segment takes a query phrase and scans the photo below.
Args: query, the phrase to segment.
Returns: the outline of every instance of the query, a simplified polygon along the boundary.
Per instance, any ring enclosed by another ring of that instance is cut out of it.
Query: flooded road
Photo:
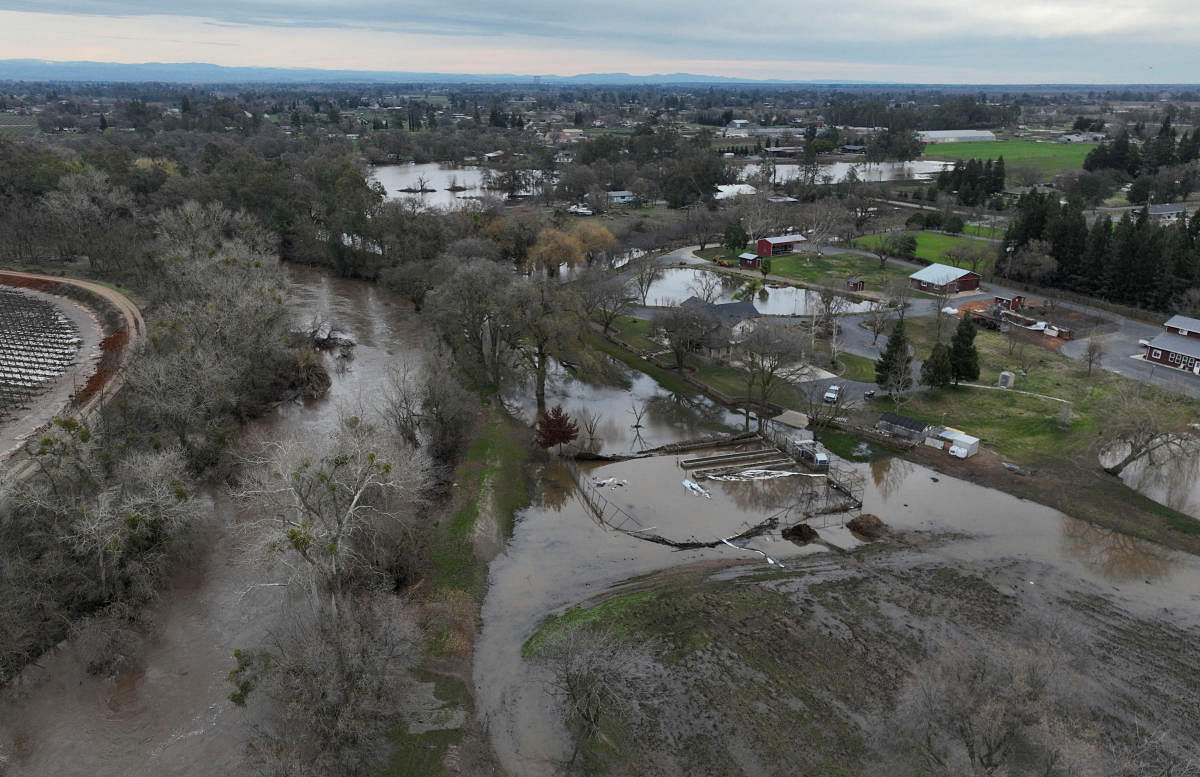
[[[696,561],[741,559],[767,566],[755,549],[787,564],[799,555],[828,551],[819,544],[797,547],[771,531],[750,541],[745,551],[727,547],[681,551],[645,541],[597,522],[569,484],[571,478],[559,475],[552,496],[519,515],[511,541],[491,565],[489,590],[483,609],[483,629],[476,647],[475,678],[479,715],[490,728],[496,752],[510,774],[553,775],[553,761],[568,755],[567,740],[550,705],[545,676],[521,658],[521,648],[541,620],[637,576]],[[894,529],[934,533],[942,538],[925,552],[950,565],[1005,562],[992,584],[1006,588],[1050,583],[1024,572],[1043,564],[1065,579],[1097,584],[1132,613],[1159,618],[1166,608],[1175,622],[1200,626],[1200,559],[1086,524],[1054,510],[938,473],[899,459],[852,465],[865,479],[864,511],[876,514]],[[702,482],[712,500],[688,492],[680,483],[688,475],[678,464],[686,456],[663,456],[620,462],[591,469],[580,476],[594,483],[615,479],[599,491],[643,525],[672,538],[716,539],[730,535],[788,506],[800,484],[789,478],[751,484]],[[849,549],[858,544],[837,518],[813,521],[823,540]]]
[[[279,586],[283,573],[266,565],[262,538],[249,528],[248,517],[236,510],[219,489],[212,489],[190,558],[158,600],[146,609],[147,632],[139,636],[141,656],[116,677],[90,677],[79,663],[76,646],[68,641],[28,669],[10,691],[0,712],[0,746],[11,758],[0,770],[4,775],[39,777],[203,776],[234,773],[243,761],[243,748],[258,714],[253,703],[243,710],[226,699],[230,689],[225,676],[234,667],[233,650],[264,645],[283,613],[285,589]],[[305,430],[332,429],[342,416],[374,401],[387,379],[387,367],[394,359],[418,359],[419,328],[405,305],[392,303],[365,282],[328,278],[309,268],[287,266],[297,324],[305,326],[315,314],[327,319],[358,342],[354,359],[341,370],[331,367],[332,385],[327,398],[283,405],[244,430],[250,438],[276,439]]]

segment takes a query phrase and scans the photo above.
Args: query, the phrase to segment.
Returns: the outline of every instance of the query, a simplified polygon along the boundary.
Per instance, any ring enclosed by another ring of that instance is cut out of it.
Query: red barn
[[[963,269],[935,263],[923,268],[909,276],[911,288],[933,294],[950,294],[978,289],[981,279],[979,274]]]
[[[1164,332],[1158,335],[1146,345],[1146,359],[1156,363],[1193,372],[1200,375],[1200,319],[1176,315],[1163,324]]]
[[[794,234],[788,235],[759,238],[756,244],[757,255],[761,257],[769,257],[794,253],[795,247],[807,241],[803,235]]]

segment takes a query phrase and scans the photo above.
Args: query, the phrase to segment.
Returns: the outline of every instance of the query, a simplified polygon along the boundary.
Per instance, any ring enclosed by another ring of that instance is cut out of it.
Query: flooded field
[[[544,677],[521,658],[521,647],[543,618],[637,576],[683,564],[741,559],[767,567],[758,550],[788,566],[790,558],[829,550],[817,543],[800,548],[771,531],[748,542],[745,550],[728,547],[678,551],[602,525],[574,492],[573,479],[560,473],[544,477],[543,500],[520,516],[506,550],[493,561],[475,667],[478,708],[504,766],[514,774],[553,774],[552,760],[564,757],[568,743],[548,703]],[[866,480],[863,511],[877,514],[892,528],[941,538],[929,553],[955,565],[991,565],[1000,569],[992,584],[1005,589],[1062,585],[1064,580],[1107,590],[1125,608],[1142,616],[1169,617],[1182,627],[1200,627],[1200,560],[1083,523],[1046,507],[943,475],[899,459],[883,459],[853,466]],[[797,489],[790,477],[761,483],[701,483],[712,499],[694,494],[680,484],[687,475],[678,465],[683,456],[665,456],[600,466],[579,475],[596,484],[613,478],[602,493],[659,534],[702,539],[726,537],[788,507]],[[841,548],[860,544],[835,520],[813,522],[823,539]]]
[[[704,297],[705,287],[713,285],[717,296],[715,302],[722,303],[734,301],[734,294],[744,285],[744,280],[709,271],[683,268],[669,268],[664,270],[661,278],[652,284],[647,295],[647,303],[652,306],[667,307],[675,306],[692,296]],[[819,304],[819,295],[811,290],[794,287],[766,288],[766,294],[759,293],[750,300],[761,314],[781,316],[799,316],[810,315]],[[866,311],[870,304],[854,302],[847,299],[844,303],[844,313],[857,313]]]
[[[369,182],[378,182],[384,187],[387,199],[415,198],[425,205],[446,208],[456,207],[462,199],[477,198],[487,193],[483,190],[484,174],[483,168],[476,166],[448,167],[435,163],[380,166],[373,168],[369,177]],[[450,187],[462,187],[458,192]],[[414,191],[422,188],[426,190],[422,192]]]
[[[279,621],[285,589],[277,585],[283,572],[266,566],[262,538],[249,529],[250,516],[238,512],[218,488],[210,494],[203,524],[198,530],[193,557],[164,594],[148,608],[140,657],[115,677],[98,678],[86,674],[70,641],[50,653],[23,674],[0,711],[0,746],[11,754],[11,762],[0,765],[0,773],[14,776],[104,777],[231,774],[243,761],[242,745],[253,732],[257,712],[252,704],[243,710],[229,702],[226,675],[234,667],[233,650],[263,645]],[[367,283],[327,277],[312,269],[288,266],[297,323],[302,326],[316,316],[330,321],[357,342],[355,357],[338,370],[331,362],[332,386],[326,398],[285,405],[246,428],[247,436],[276,439],[307,430],[332,429],[342,416],[371,403],[387,379],[387,366],[393,359],[418,358],[419,329],[406,306],[391,303]]]
[[[875,182],[899,180],[929,180],[938,173],[951,168],[953,163],[941,161],[918,160],[907,162],[840,162],[818,165],[817,183],[827,181],[835,183],[844,181],[852,169],[860,180]],[[795,180],[801,176],[801,165],[780,163],[775,165],[775,180],[782,183]],[[743,180],[757,174],[759,170],[758,164],[748,164],[743,170],[741,176]]]
[[[746,423],[745,416],[728,409],[699,394],[676,394],[663,388],[652,378],[604,356],[612,380],[606,381],[585,380],[556,363],[548,376],[546,400],[549,407],[559,405],[581,425],[580,445],[588,444],[593,452],[608,454],[624,454],[683,440],[743,430]],[[505,399],[531,424],[536,420],[536,405],[531,391],[521,391]],[[589,432],[584,423],[585,416],[595,417],[593,432]]]

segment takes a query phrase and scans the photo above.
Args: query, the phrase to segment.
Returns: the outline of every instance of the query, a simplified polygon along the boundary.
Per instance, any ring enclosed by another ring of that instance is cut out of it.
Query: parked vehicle
[[[876,395],[876,390],[869,390],[864,392],[864,399],[873,399]]]
[[[841,386],[837,385],[830,385],[825,392],[823,396],[823,402],[832,403],[838,401],[841,395]]]
[[[795,442],[795,452],[800,461],[811,469],[817,471],[827,471],[829,467],[829,458],[825,451],[821,449],[815,441]]]

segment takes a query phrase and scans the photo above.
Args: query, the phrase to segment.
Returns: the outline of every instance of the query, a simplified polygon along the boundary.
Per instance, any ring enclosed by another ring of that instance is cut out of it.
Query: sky
[[[217,65],[483,74],[680,73],[755,79],[1005,84],[1038,83],[1200,83],[1200,25],[1191,2],[1176,0],[759,0],[442,0],[342,0],[0,0],[0,58],[114,62],[203,62]]]

